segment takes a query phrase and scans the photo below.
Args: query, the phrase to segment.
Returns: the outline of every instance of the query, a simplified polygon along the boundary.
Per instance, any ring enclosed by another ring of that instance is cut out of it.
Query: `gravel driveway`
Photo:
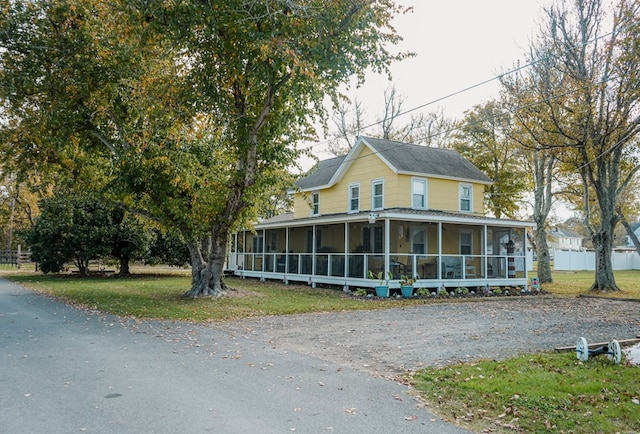
[[[366,371],[378,376],[394,377],[399,373],[425,366],[433,366],[484,358],[499,359],[525,352],[547,351],[560,346],[574,345],[578,337],[583,336],[591,343],[634,338],[640,335],[640,303],[591,298],[563,299],[541,296],[537,297],[517,297],[465,302],[434,303],[413,307],[366,311],[326,313],[259,318],[209,326],[226,330],[238,339],[257,340],[276,348],[313,356],[323,360]]]

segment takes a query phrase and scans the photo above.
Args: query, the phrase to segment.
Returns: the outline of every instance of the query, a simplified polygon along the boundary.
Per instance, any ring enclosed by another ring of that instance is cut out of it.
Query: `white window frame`
[[[360,195],[361,191],[360,184],[358,183],[353,183],[355,184],[350,184],[348,188],[349,188],[348,211],[350,213],[356,213],[360,211]],[[357,198],[353,196],[353,188],[357,188],[358,193]],[[357,199],[357,206],[355,209],[353,206],[353,201]]]
[[[427,179],[423,178],[411,178],[411,209],[421,209],[423,210],[428,208],[428,184]],[[414,183],[419,183],[423,189],[422,193],[424,200],[423,206],[416,206],[414,202],[414,195],[416,194],[414,190]]]
[[[318,216],[320,213],[320,193],[316,191],[311,193],[311,216]]]
[[[380,210],[384,209],[384,179],[377,179],[372,181],[371,188],[371,196],[372,200],[371,207],[372,210]],[[378,184],[381,186],[382,191],[380,195],[375,195],[375,188]],[[376,198],[380,198],[380,206],[377,207],[375,206]]]
[[[473,212],[473,185],[468,183],[459,183],[459,212]],[[468,201],[469,209],[463,209],[463,201]],[[463,194],[467,188],[469,193],[468,197]]]

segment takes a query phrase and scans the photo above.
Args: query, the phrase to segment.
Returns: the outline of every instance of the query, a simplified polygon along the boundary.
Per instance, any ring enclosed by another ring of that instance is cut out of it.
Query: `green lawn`
[[[591,295],[588,289],[594,281],[594,271],[588,271],[568,272],[566,271],[555,271],[552,275],[554,282],[550,284],[544,284],[542,289],[558,296],[566,296]],[[614,298],[623,298],[640,299],[640,270],[622,270],[614,272],[616,282],[621,291],[616,293],[598,294]]]
[[[126,278],[112,277],[99,277],[83,278],[67,275],[45,275],[12,269],[2,268],[0,272],[3,276],[33,289],[86,307],[119,315],[176,320],[208,321],[229,320],[248,317],[330,311],[375,309],[408,305],[423,302],[419,300],[402,300],[390,299],[383,302],[346,296],[341,290],[314,288],[302,285],[285,285],[279,282],[262,282],[252,279],[229,278],[225,282],[238,291],[229,291],[227,296],[217,299],[187,299],[180,297],[190,286],[190,272],[171,272],[136,274]]]
[[[575,352],[525,355],[504,361],[486,361],[424,370],[415,374],[410,380],[429,408],[441,416],[476,432],[508,432],[609,433],[640,433],[640,377],[638,367],[612,364],[605,356],[594,357],[583,363],[577,360]]]
[[[326,311],[375,309],[432,302],[432,300],[400,300],[392,299],[382,302],[345,296],[342,291],[331,289],[313,289],[305,285],[285,285],[279,282],[261,282],[251,279],[229,278],[228,285],[240,291],[230,291],[229,296],[213,301],[209,299],[199,300],[184,299],[180,296],[188,289],[190,282],[190,270],[151,268],[132,268],[134,274],[128,278],[110,277],[100,277],[82,278],[68,274],[54,275],[42,275],[26,267],[20,270],[0,265],[0,274],[39,291],[62,298],[81,305],[119,315],[182,320],[205,321],[227,320],[245,317]],[[560,273],[554,272],[554,284],[544,284],[542,289],[558,296],[576,296],[582,294],[591,294],[587,290],[593,280],[593,272]],[[640,299],[640,271],[616,271],[616,279],[623,291],[604,296]]]

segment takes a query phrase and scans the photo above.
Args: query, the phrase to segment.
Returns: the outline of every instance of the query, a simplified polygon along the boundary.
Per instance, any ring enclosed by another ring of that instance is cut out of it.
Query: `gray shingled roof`
[[[341,165],[346,157],[346,155],[344,155],[320,161],[314,169],[306,176],[298,180],[296,184],[301,190],[327,185],[337,170]]]
[[[360,137],[367,143],[398,172],[405,173],[421,174],[427,176],[455,178],[486,183],[492,183],[491,179],[471,163],[454,150],[435,148],[395,141],[365,137]],[[333,158],[319,162],[316,169],[296,183],[300,189],[306,190],[327,185],[343,163],[348,164],[345,160],[348,155]]]
[[[394,141],[373,138],[363,137],[378,153],[400,172],[408,172],[439,176],[452,177],[482,182],[492,182],[490,178],[454,150],[434,148]]]

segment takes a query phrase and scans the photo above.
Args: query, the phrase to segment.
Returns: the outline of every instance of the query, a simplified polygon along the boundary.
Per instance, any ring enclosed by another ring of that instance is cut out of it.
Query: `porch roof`
[[[523,221],[493,218],[482,215],[441,211],[437,210],[418,210],[406,208],[393,208],[375,212],[377,219],[387,219],[422,222],[435,222],[476,225],[488,225],[510,227],[534,227],[536,223],[529,221]],[[307,226],[317,224],[329,224],[368,220],[372,213],[368,211],[362,211],[358,213],[340,213],[294,219],[293,213],[285,213],[262,221],[253,226],[257,229],[278,228],[300,226]]]

